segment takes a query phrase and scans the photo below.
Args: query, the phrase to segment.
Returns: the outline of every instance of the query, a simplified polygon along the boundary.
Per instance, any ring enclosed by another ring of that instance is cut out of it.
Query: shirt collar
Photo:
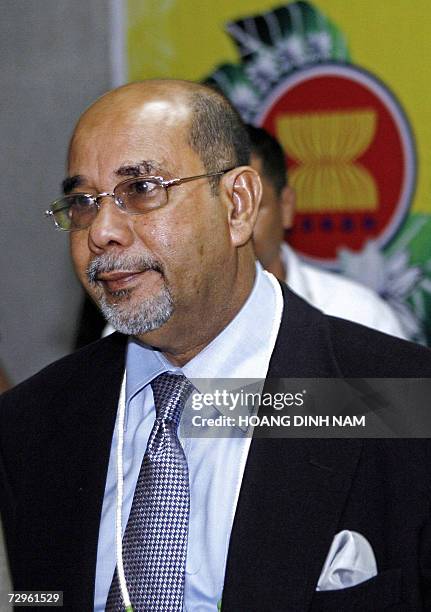
[[[161,352],[138,341],[136,338],[130,337],[127,348],[126,365],[127,376],[126,381],[126,397],[128,401],[145,386],[160,374],[167,371],[177,372],[181,372],[181,370],[169,362]]]
[[[287,243],[283,242],[281,246],[281,258],[286,270],[286,282],[293,291],[308,301],[313,301],[309,285],[308,284],[307,279],[303,271],[303,264],[295,252]]]
[[[231,322],[197,355],[183,367],[184,374],[190,378],[264,378],[266,374],[272,347],[268,357],[267,345],[272,331],[276,300],[273,280],[277,283],[273,277],[263,270],[262,266],[256,261],[256,273],[255,280],[251,293],[240,310]]]

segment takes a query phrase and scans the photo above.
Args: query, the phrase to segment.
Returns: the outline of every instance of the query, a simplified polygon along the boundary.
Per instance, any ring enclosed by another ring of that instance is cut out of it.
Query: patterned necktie
[[[192,384],[182,375],[163,373],[151,382],[156,410],[156,420],[150,435],[137,482],[129,518],[123,538],[123,558],[126,580],[133,609],[138,612],[182,612],[183,601],[189,514],[189,486],[187,462],[177,435],[177,430],[183,408],[193,389]],[[106,608],[110,612],[121,612],[125,610],[116,570],[110,588]]]

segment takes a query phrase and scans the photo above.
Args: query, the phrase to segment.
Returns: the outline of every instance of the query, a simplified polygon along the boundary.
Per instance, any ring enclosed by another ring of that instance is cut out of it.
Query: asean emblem
[[[416,171],[415,147],[407,119],[396,99],[382,83],[369,73],[352,65],[329,62],[302,69],[285,78],[264,100],[254,122],[264,127],[278,138],[286,152],[290,183],[297,191],[297,212],[294,228],[289,237],[289,242],[306,258],[328,266],[336,264],[338,245],[344,245],[355,251],[361,250],[370,238],[381,248],[390,241],[400,226],[409,208],[414,191]]]

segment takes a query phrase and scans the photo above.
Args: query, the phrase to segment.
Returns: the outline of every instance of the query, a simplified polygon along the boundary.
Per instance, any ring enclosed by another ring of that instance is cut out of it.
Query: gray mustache
[[[124,254],[105,253],[94,258],[89,265],[86,270],[87,279],[90,284],[97,284],[97,279],[99,274],[109,272],[126,270],[132,272],[143,272],[149,270],[153,270],[158,272],[164,276],[164,270],[160,261],[148,254],[136,256]]]

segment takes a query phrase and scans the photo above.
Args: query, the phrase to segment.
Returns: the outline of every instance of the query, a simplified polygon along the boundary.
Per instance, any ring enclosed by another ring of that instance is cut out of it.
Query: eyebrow
[[[161,165],[154,161],[150,160],[144,160],[136,164],[124,165],[119,168],[114,172],[117,176],[122,177],[133,176],[131,177],[159,174],[162,172]]]
[[[156,162],[151,160],[144,160],[135,164],[130,164],[119,167],[114,173],[117,177],[133,177],[160,174],[162,173],[162,166]],[[62,190],[64,195],[66,195],[76,188],[85,184],[85,177],[82,175],[76,175],[65,178],[62,183]]]
[[[81,175],[75,175],[71,177],[66,177],[62,182],[62,190],[64,195],[65,195],[69,194],[72,190],[81,185],[84,184],[84,177]]]

